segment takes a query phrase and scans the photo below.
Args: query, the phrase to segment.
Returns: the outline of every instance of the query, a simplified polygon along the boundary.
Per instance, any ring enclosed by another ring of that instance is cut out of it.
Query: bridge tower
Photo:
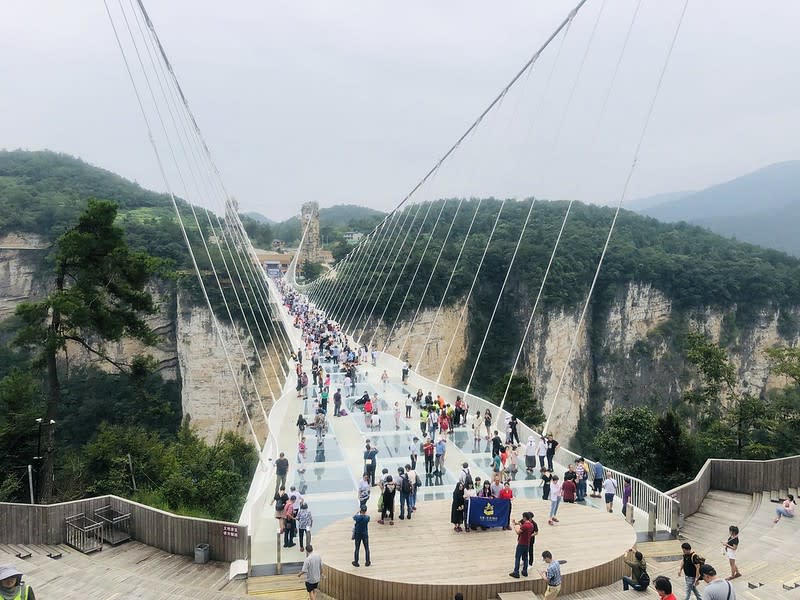
[[[302,205],[301,212],[301,223],[302,231],[306,232],[302,250],[302,255],[299,261],[301,264],[305,261],[314,262],[319,262],[321,245],[320,239],[319,216],[319,207],[317,202],[308,202]]]

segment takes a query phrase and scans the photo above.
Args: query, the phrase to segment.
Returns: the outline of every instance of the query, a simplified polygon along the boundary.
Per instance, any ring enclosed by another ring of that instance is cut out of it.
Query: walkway
[[[401,384],[398,358],[380,354],[375,365],[361,365],[354,396],[346,396],[344,404],[348,414],[342,417],[328,417],[329,432],[319,445],[312,430],[307,430],[306,471],[299,473],[297,457],[298,432],[295,424],[299,413],[311,420],[316,393],[310,384],[308,399],[297,398],[293,377],[286,383],[282,400],[290,404],[279,427],[274,428],[279,450],[285,453],[291,464],[286,486],[294,485],[304,497],[314,518],[313,530],[317,531],[339,519],[353,514],[358,508],[356,489],[363,470],[363,452],[367,440],[379,449],[377,464],[378,474],[384,467],[394,476],[398,468],[410,462],[408,449],[415,435],[420,436],[419,409],[414,405],[411,419],[405,419],[405,400],[408,393],[415,394],[419,387],[436,395],[440,392],[447,402],[454,403],[457,390],[441,385],[433,385],[412,372],[409,385]],[[491,474],[489,441],[483,440],[475,447],[472,432],[467,426],[455,430],[448,439],[444,475],[440,478],[424,479],[424,462],[421,457],[417,467],[424,484],[418,495],[419,510],[424,510],[425,501],[450,499],[463,462],[469,463],[471,473],[484,479]],[[274,480],[268,484],[269,494],[254,526],[251,559],[256,575],[267,572],[260,566],[276,564],[280,550],[282,563],[302,562],[303,555],[298,546],[287,549],[279,547],[277,525],[270,502],[275,486]],[[541,481],[536,473],[526,474],[524,467],[524,456],[520,456],[521,469],[511,484],[516,498],[541,499]],[[381,429],[369,429],[362,411],[353,407],[353,401],[365,391],[379,396]],[[498,414],[497,407],[470,395],[471,414],[489,407],[494,415]],[[294,347],[302,346],[297,328],[287,327]],[[646,531],[646,515],[637,513],[635,527],[640,532]],[[335,373],[332,377],[330,406],[341,376]],[[399,427],[395,426],[394,402],[399,402],[401,413]],[[602,499],[587,498],[587,506],[603,508]],[[381,375],[385,369],[391,377],[384,392]],[[377,494],[372,493],[370,513],[377,511]],[[285,323],[290,323],[285,307],[280,305]],[[555,469],[560,475],[566,470],[564,465],[556,464]],[[521,425],[521,436],[524,443],[527,429]],[[310,371],[310,359],[303,365]],[[332,365],[323,363],[330,370]]]
[[[0,564],[12,564],[23,572],[25,581],[31,585],[37,598],[120,600],[132,598],[193,600],[240,599],[246,598],[246,582],[242,580],[228,581],[229,563],[211,562],[204,564],[194,564],[191,557],[170,554],[131,540],[116,547],[104,546],[103,550],[87,556],[65,545],[51,546],[29,545],[0,545]],[[31,552],[30,558],[18,559],[15,554]],[[62,558],[52,559],[47,554],[60,554]]]

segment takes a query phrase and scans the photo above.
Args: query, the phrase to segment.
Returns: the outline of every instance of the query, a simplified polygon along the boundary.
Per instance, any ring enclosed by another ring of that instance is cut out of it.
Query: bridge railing
[[[249,489],[247,498],[239,519],[239,524],[254,527],[265,505],[270,500],[274,490],[270,486],[271,482],[275,475],[274,462],[278,458],[279,448],[276,434],[279,430],[294,397],[291,375],[285,385],[282,394],[273,404],[267,418],[268,434],[261,451],[259,463]],[[264,274],[265,279],[270,291],[270,300],[274,300],[277,305],[276,315],[280,320],[287,333],[288,337],[292,338],[294,329],[293,324],[281,305],[281,295],[274,282]],[[290,365],[290,374],[295,366]]]
[[[680,502],[670,495],[639,479],[606,467],[605,471],[617,482],[617,496],[622,497],[624,479],[630,479],[632,487],[630,503],[636,508],[650,515],[655,510],[656,526],[673,534],[677,532],[680,509]],[[456,395],[460,395],[469,407],[469,414],[474,415],[478,409],[483,414],[488,407],[493,417],[493,425],[499,423],[498,430],[504,430],[505,418],[512,415],[504,409],[500,411],[498,406],[476,395],[439,383],[412,371],[409,375],[406,389],[413,394],[420,388],[425,392],[431,391],[434,396],[441,394],[447,402],[454,404]],[[381,364],[389,366],[390,381],[397,381],[401,377],[402,361],[398,358],[388,354],[381,354]],[[554,460],[564,467],[576,461],[580,456],[559,444]],[[517,427],[521,443],[525,444],[529,436],[533,436],[537,442],[542,435],[520,421]],[[587,460],[592,468],[594,463]]]

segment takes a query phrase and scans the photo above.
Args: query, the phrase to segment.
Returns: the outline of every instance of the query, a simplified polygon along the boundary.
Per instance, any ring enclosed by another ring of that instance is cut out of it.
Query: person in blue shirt
[[[435,469],[434,474],[438,476],[442,476],[443,472],[444,463],[444,459],[446,451],[446,440],[443,438],[436,443],[435,452]]]
[[[592,468],[593,484],[593,492],[590,497],[601,497],[602,485],[604,477],[604,467],[599,460],[595,462]]]
[[[354,553],[354,559],[351,564],[357,568],[359,565],[359,552],[361,544],[363,544],[365,553],[365,566],[371,566],[370,558],[369,545],[368,524],[370,520],[370,516],[366,514],[367,510],[367,506],[362,504],[358,513],[353,516],[354,524],[352,536],[355,544]]]
[[[546,550],[542,552],[542,557],[547,566],[546,571],[541,572],[542,577],[546,580],[547,584],[546,590],[544,596],[544,600],[555,600],[560,592],[561,586],[561,580],[560,563],[554,559],[550,551]]]

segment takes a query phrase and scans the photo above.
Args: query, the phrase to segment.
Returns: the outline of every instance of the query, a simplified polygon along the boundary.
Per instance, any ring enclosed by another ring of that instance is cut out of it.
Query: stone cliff
[[[800,338],[785,339],[778,329],[780,313],[762,311],[754,324],[739,331],[732,339],[725,323],[727,312],[708,309],[690,314],[674,310],[670,299],[650,285],[631,285],[618,295],[603,317],[603,324],[590,322],[577,332],[580,309],[552,312],[536,317],[524,349],[524,366],[546,415],[552,411],[550,430],[565,441],[573,436],[591,398],[592,409],[607,413],[617,407],[645,403],[665,408],[677,401],[692,382],[692,372],[678,348],[684,333],[696,327],[716,342],[724,341],[744,391],[760,396],[772,387],[785,385],[785,381],[771,374],[764,349],[777,345],[796,345]],[[435,310],[423,312],[411,328],[407,322],[398,324],[387,349],[394,354],[402,348],[409,361],[421,356],[418,372],[435,380],[451,340],[455,341],[442,374],[442,383],[460,387],[455,378],[462,370],[468,336],[465,319],[459,323],[460,307],[447,309],[434,321]],[[384,344],[388,328],[379,326],[375,337],[378,348]],[[799,308],[792,313],[795,318],[800,318]],[[556,393],[563,373],[563,379],[556,401]],[[565,370],[574,338],[574,348]],[[531,307],[520,307],[521,315]]]
[[[680,338],[691,328],[699,328],[716,341],[724,341],[743,387],[756,395],[786,383],[771,375],[763,349],[776,345],[796,345],[800,340],[782,337],[778,312],[762,311],[747,327],[730,328],[730,312],[706,309],[688,314],[675,310],[669,298],[650,285],[631,285],[618,295],[605,314],[586,324],[577,335],[574,350],[565,371],[570,348],[576,335],[579,310],[556,311],[536,316],[524,348],[523,364],[546,414],[552,410],[550,429],[565,441],[575,433],[578,422],[587,409],[608,412],[615,407],[644,403],[665,407],[679,399],[693,377],[680,352]],[[236,333],[231,325],[221,325],[221,336],[214,331],[208,309],[191,304],[185,296],[163,288],[157,291],[163,309],[150,323],[164,337],[160,346],[144,350],[159,359],[165,378],[181,378],[183,410],[204,438],[211,441],[220,431],[233,430],[249,436],[240,397],[232,383],[224,348],[232,355],[236,381],[252,390],[245,363],[241,358]],[[436,314],[435,310],[422,311],[413,326],[400,321],[386,344],[389,327],[382,323],[375,331],[370,323],[359,341],[366,343],[374,336],[374,346],[407,359],[418,372],[434,380],[457,387],[467,354],[469,310],[461,317],[461,304],[457,303]],[[45,285],[37,276],[42,258],[41,241],[31,238],[8,237],[0,240],[0,320],[10,316],[19,302],[40,295]],[[263,372],[254,356],[248,357],[261,397],[261,404],[252,392],[243,398],[260,440],[266,435],[265,415],[282,387],[280,356],[263,356]],[[116,356],[128,356],[144,349],[126,340],[105,349]],[[90,360],[84,351],[71,347],[69,360]],[[565,377],[553,406],[562,371]],[[524,316],[531,307],[519,306],[519,314]],[[790,316],[800,321],[800,309],[795,309]]]
[[[155,347],[145,347],[137,341],[128,339],[104,346],[104,351],[113,358],[124,361],[139,353],[151,354],[158,362],[162,376],[169,380],[181,378],[183,416],[189,416],[193,425],[205,440],[213,441],[220,432],[231,430],[251,439],[242,405],[244,401],[259,439],[264,441],[267,427],[265,417],[273,401],[273,392],[279,396],[283,384],[276,375],[280,375],[279,356],[265,354],[261,357],[266,369],[262,371],[255,354],[247,358],[261,398],[255,395],[238,343],[237,333],[230,324],[220,323],[221,335],[217,334],[211,324],[211,315],[206,307],[193,305],[184,292],[176,293],[173,285],[162,284],[151,288],[161,310],[149,319],[149,325],[162,337]],[[0,236],[0,321],[12,316],[18,303],[42,296],[48,287],[41,274],[44,245],[36,236]],[[77,345],[67,347],[68,364],[90,362],[103,369],[114,368]],[[225,347],[231,356],[238,386],[251,391],[240,398],[225,357]],[[246,339],[246,332],[239,330],[239,337]]]

